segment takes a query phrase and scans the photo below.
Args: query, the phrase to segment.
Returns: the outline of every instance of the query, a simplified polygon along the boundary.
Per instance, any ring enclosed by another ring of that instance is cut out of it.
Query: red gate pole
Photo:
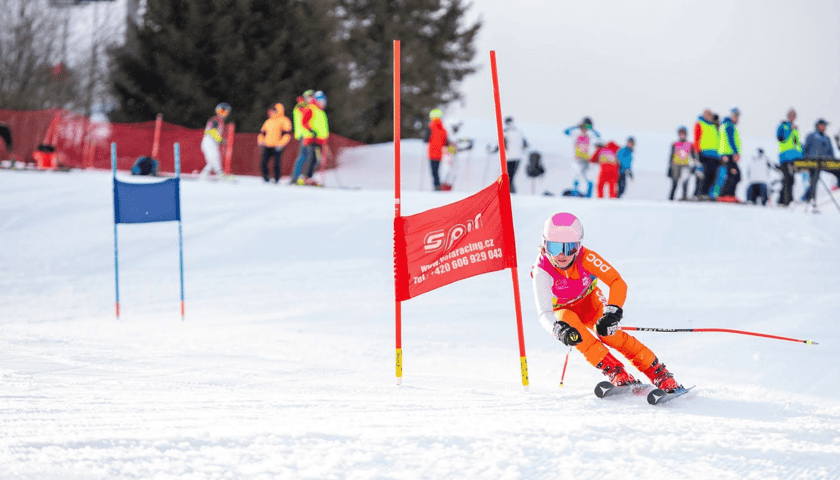
[[[401,177],[400,167],[401,157],[401,130],[400,120],[401,116],[400,95],[401,82],[400,61],[400,40],[394,40],[393,45],[394,68],[393,73],[393,126],[394,148],[395,172],[394,202],[395,236],[399,234],[396,230],[397,221],[401,216],[401,187],[400,183]],[[395,361],[397,384],[401,385],[402,375],[401,321],[401,301],[395,299]]]
[[[495,51],[490,50],[490,55],[498,138],[503,185],[509,188],[503,188],[502,201],[510,205],[510,197],[509,180],[507,172],[505,146],[500,103],[500,98]],[[518,269],[516,263],[516,248],[514,235],[510,235],[509,241],[511,242],[511,249],[513,253],[513,263],[511,270],[515,305],[522,380],[523,387],[527,392],[529,383],[525,348],[520,296],[518,278]],[[510,223],[510,230],[513,231],[512,212],[508,207],[508,217],[502,220]]]
[[[224,155],[223,164],[223,170],[226,175],[231,175],[232,163],[233,146],[235,139],[235,129],[236,131],[235,123],[230,123],[227,127],[227,136]]]
[[[151,154],[151,158],[157,160],[159,151],[161,130],[162,128],[162,114],[160,113],[156,115],[155,125],[155,129],[154,133],[153,144]]]

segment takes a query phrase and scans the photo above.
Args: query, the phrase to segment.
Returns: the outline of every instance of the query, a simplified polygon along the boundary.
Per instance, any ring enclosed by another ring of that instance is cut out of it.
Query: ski
[[[685,394],[694,388],[694,386],[687,388],[680,386],[680,388],[670,393],[664,391],[660,389],[655,389],[647,395],[647,400],[650,405],[659,405],[668,402]]]
[[[597,397],[602,398],[630,393],[638,396],[643,395],[649,391],[654,386],[641,383],[637,383],[621,386],[616,386],[608,381],[603,381],[596,385],[594,392]]]

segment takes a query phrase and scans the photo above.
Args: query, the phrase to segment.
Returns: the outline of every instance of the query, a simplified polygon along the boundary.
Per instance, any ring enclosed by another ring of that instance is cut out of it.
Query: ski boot
[[[664,364],[659,363],[658,358],[654,358],[652,365],[642,373],[647,376],[656,387],[668,393],[671,393],[682,386],[673,378],[673,374],[669,372]]]
[[[639,383],[634,377],[627,372],[622,364],[611,354],[608,354],[596,367],[604,373],[612,384],[616,386],[621,386]]]

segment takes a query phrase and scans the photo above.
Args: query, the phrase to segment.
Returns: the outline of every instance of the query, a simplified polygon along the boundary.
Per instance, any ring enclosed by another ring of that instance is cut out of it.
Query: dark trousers
[[[304,147],[304,153],[305,157],[304,164],[306,169],[305,176],[308,178],[313,178],[314,172],[321,160],[320,156],[321,146],[316,144],[312,144]]]
[[[617,194],[618,198],[621,198],[625,190],[626,186],[626,174],[627,170],[620,172],[617,184],[618,190]]]
[[[706,156],[701,153],[699,156],[699,162],[702,164],[704,173],[703,182],[700,187],[699,195],[705,195],[710,196],[717,179],[717,171],[720,164],[719,158],[715,157]]]
[[[680,179],[684,178],[682,185],[682,198],[684,201],[687,197],[688,185],[690,179],[693,175],[689,173],[692,168],[688,165],[671,165],[670,170],[670,176],[672,183],[669,196],[669,200],[673,200],[679,184]]]
[[[281,175],[281,171],[283,148],[267,147],[263,146],[262,149],[261,170],[264,181],[269,183],[269,160],[273,158],[274,178],[275,183],[279,182]]]
[[[809,201],[814,200],[816,194],[817,184],[819,177],[819,171],[815,169],[809,169],[809,184],[805,193],[804,199],[806,202]]]
[[[720,196],[735,196],[736,188],[741,179],[740,169],[731,155],[728,155],[724,157],[725,159],[726,177],[723,185],[720,191]]]
[[[786,162],[781,164],[781,168],[783,176],[781,189],[778,204],[787,206],[792,200],[792,193],[794,181],[794,168],[792,162]]]
[[[748,186],[746,194],[747,201],[751,203],[755,203],[757,204],[759,200],[763,206],[767,204],[768,198],[768,188],[766,183],[753,183]]]
[[[507,160],[507,172],[509,179],[510,193],[515,193],[514,178],[519,166],[520,160],[516,159],[516,160]]]
[[[441,185],[440,183],[439,172],[440,164],[441,160],[430,159],[430,165],[432,176],[434,190],[440,190]]]

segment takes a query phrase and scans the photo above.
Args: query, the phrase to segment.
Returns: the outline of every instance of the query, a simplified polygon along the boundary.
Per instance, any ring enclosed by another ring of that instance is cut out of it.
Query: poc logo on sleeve
[[[603,262],[600,258],[596,257],[593,253],[589,253],[586,258],[587,261],[591,262],[594,266],[600,270],[605,273],[612,269],[611,267]]]

